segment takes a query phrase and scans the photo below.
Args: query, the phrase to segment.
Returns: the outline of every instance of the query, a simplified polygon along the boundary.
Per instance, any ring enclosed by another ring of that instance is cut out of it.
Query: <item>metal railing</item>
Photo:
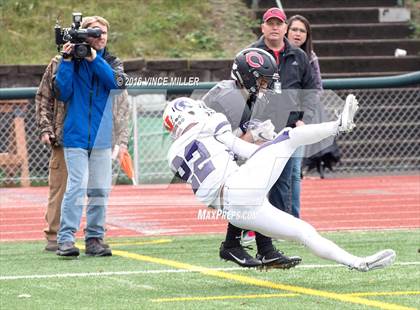
[[[323,88],[332,90],[345,89],[387,88],[407,86],[420,84],[420,71],[416,71],[410,73],[394,76],[367,78],[351,78],[329,79],[323,80]],[[169,94],[181,94],[190,93],[195,90],[206,90],[210,89],[218,83],[216,82],[203,82],[196,85],[180,85],[144,86],[132,87],[128,89],[130,95],[134,95],[166,92]],[[18,87],[16,88],[0,88],[0,100],[27,99],[34,99],[38,87]]]
[[[348,93],[354,93],[359,100],[361,108],[357,116],[357,127],[351,134],[339,136],[337,141],[341,154],[341,161],[336,167],[336,172],[347,174],[405,172],[419,171],[420,163],[420,71],[399,76],[372,78],[340,79],[324,80],[323,84],[326,91],[321,97],[322,102],[327,109],[335,96],[344,99]],[[162,108],[167,100],[182,94],[190,94],[194,91],[201,90],[202,94],[217,83],[200,83],[195,85],[129,88],[129,96],[132,107],[132,131],[130,149],[135,160],[136,173],[139,183],[164,182],[171,179],[172,175],[167,167],[166,152],[170,143],[168,135],[164,132],[161,123]],[[17,100],[25,99],[29,101],[22,110],[22,103],[8,103],[8,109],[0,109],[0,163],[3,154],[13,151],[13,122],[17,116],[24,117],[30,177],[32,183],[47,181],[48,169],[49,149],[40,143],[35,120],[35,106],[33,100],[37,87],[26,88],[0,89],[0,107],[5,106],[1,100]],[[15,183],[20,180],[20,172],[15,166],[0,165],[0,184]]]

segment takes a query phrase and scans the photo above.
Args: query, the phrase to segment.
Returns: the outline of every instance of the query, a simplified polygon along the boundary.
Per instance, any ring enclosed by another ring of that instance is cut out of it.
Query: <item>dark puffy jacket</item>
[[[111,55],[105,49],[97,52],[96,58],[91,62],[84,59],[80,61],[60,61],[54,83],[54,89],[56,98],[67,104],[67,114],[64,122],[63,137],[63,146],[87,149],[98,148],[110,148],[112,143],[112,124],[113,120],[112,109],[112,99],[110,95],[111,90],[123,87],[125,79],[122,63],[119,59]]]
[[[308,58],[305,52],[299,48],[292,46],[285,37],[284,41],[285,47],[280,58],[280,62],[278,66],[282,90],[287,90],[282,92],[281,99],[286,106],[285,101],[290,101],[290,106],[292,103],[304,111],[303,121],[310,124],[315,113],[316,107],[319,103],[319,98],[316,90],[317,86],[312,73],[312,69]],[[252,44],[250,47],[260,48],[265,50],[275,57],[274,52],[268,48],[264,41],[264,37],[262,35],[259,40]],[[284,120],[285,116],[278,115],[281,111],[273,105],[271,105],[271,110],[266,111],[269,116],[270,114],[273,121],[273,115],[277,115],[275,119],[279,120],[280,119]],[[275,120],[273,122],[277,130],[281,129],[285,126],[284,121],[277,124]],[[302,91],[295,91],[297,90],[304,90]]]

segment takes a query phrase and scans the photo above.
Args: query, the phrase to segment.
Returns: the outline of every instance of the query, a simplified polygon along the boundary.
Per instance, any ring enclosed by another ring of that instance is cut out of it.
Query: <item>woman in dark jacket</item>
[[[308,20],[304,17],[300,15],[294,15],[289,19],[288,24],[287,39],[288,37],[289,42],[305,51],[309,59],[312,69],[312,73],[314,77],[316,84],[316,89],[322,89],[322,83],[319,63],[318,58],[313,49],[311,28]]]
[[[313,49],[311,25],[308,20],[304,17],[300,15],[295,15],[289,18],[287,36],[289,42],[305,51],[308,56],[312,70],[313,78],[315,79],[316,89],[323,90],[319,63],[318,58]],[[306,154],[311,157],[305,158],[304,166],[308,166],[309,169],[317,168],[317,169],[323,179],[324,177],[324,168],[326,167],[332,170],[332,166],[339,162],[340,156],[337,145],[334,141],[327,146],[323,145],[310,146],[306,148]],[[292,178],[292,209],[300,210],[300,189],[301,161],[304,152],[302,149],[296,158],[293,169]],[[314,115],[313,123],[320,123],[328,120],[326,113],[321,105]],[[318,152],[314,150],[321,150]]]

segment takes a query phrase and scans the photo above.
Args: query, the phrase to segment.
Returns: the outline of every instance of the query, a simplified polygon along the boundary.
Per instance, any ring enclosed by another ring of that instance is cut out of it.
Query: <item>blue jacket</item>
[[[112,89],[120,88],[124,85],[125,75],[123,71],[121,62],[117,58],[112,56],[104,50],[97,52],[96,58],[91,62],[84,59],[80,61],[63,61],[59,64],[55,79],[55,97],[67,104],[66,114],[63,131],[63,146],[68,147],[88,149],[97,148],[101,149],[106,148],[110,148],[112,143],[112,104],[113,100],[109,96]]]

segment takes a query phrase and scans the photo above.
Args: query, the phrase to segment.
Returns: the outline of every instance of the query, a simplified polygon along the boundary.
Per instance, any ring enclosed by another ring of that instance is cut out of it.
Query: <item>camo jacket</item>
[[[36,120],[40,135],[41,136],[45,133],[49,133],[53,138],[53,146],[61,146],[63,126],[66,114],[66,105],[61,101],[55,99],[54,88],[54,81],[57,67],[61,60],[61,56],[55,56],[50,62],[45,71],[35,97],[36,113]],[[130,113],[130,104],[128,98],[128,94],[126,89],[120,91],[114,96],[113,107],[113,145],[127,145],[130,131],[128,126]],[[121,62],[119,65],[122,66]]]

